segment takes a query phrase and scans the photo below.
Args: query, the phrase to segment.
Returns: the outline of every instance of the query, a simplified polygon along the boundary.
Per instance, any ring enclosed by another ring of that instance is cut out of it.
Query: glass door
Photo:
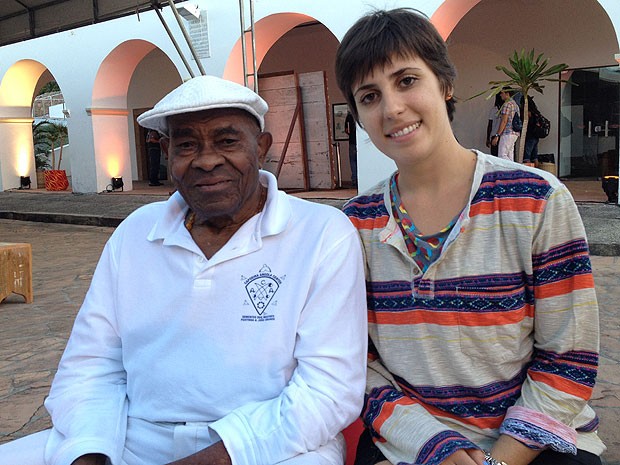
[[[559,122],[560,143],[559,177],[597,179],[607,175],[617,175],[618,169],[620,114],[620,67],[616,66],[570,70],[562,75],[562,79],[570,79],[575,85],[562,83]]]

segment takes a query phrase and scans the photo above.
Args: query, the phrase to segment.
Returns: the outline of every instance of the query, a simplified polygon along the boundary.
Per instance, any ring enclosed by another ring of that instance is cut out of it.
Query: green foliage
[[[37,171],[39,171],[46,170],[51,168],[51,166],[48,155],[45,153],[35,153],[35,167]]]
[[[68,141],[68,132],[67,127],[61,124],[48,121],[42,121],[33,125],[33,141],[35,157],[35,164],[38,169],[60,169],[62,158],[62,148]],[[55,147],[60,147],[58,165],[56,165],[55,152]],[[51,154],[51,164],[48,154]]]
[[[52,92],[59,92],[60,88],[56,81],[50,81],[41,88],[37,95],[40,95]]]
[[[34,150],[35,156],[41,154],[47,154],[51,147],[46,129],[47,122],[43,121],[44,122],[34,123],[33,126],[33,136]]]
[[[512,57],[509,57],[510,68],[500,65],[496,66],[496,69],[503,72],[509,79],[489,82],[491,86],[490,93],[487,98],[492,98],[502,90],[502,88],[508,87],[522,92],[526,97],[531,89],[543,94],[544,85],[541,82],[569,82],[552,76],[556,76],[563,71],[568,68],[568,64],[558,64],[549,66],[548,60],[542,53],[535,57],[535,53],[533,49],[528,53],[523,50],[519,53],[514,51]]]

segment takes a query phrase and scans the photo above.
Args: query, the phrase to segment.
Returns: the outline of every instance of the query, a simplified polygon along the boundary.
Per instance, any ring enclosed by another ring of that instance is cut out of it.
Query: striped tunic
[[[477,152],[477,161],[470,199],[436,260],[423,274],[407,251],[401,230],[394,220],[390,206],[389,178],[345,204],[345,211],[360,233],[365,250],[370,348],[366,404],[361,416],[387,459],[393,463],[438,464],[458,449],[477,447],[490,448],[500,433],[509,435],[532,448],[547,448],[574,454],[578,448],[599,455],[606,449],[596,434],[598,419],[587,403],[593,390],[598,364],[598,310],[585,232],[575,204],[566,187],[551,174]]]

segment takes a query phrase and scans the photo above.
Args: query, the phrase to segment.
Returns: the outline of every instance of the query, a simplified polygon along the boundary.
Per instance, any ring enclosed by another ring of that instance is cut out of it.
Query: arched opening
[[[129,127],[129,140],[132,151],[131,161],[132,173],[132,182],[138,182],[141,186],[147,184],[150,163],[147,155],[146,142],[147,131],[136,122],[137,117],[146,110],[150,109],[169,92],[181,84],[182,80],[178,71],[167,55],[158,48],[154,48],[137,65],[131,78],[127,97],[130,116]],[[159,161],[159,179],[163,184],[170,181],[168,173],[167,161],[162,154]]]
[[[180,76],[168,58],[151,43],[143,40],[129,40],[119,45],[111,51],[102,63],[97,73],[92,96],[92,107],[86,109],[92,120],[95,162],[98,191],[106,189],[113,177],[122,177],[124,181],[124,190],[132,190],[132,180],[144,178],[144,172],[136,153],[140,153],[143,138],[142,133],[135,122],[136,115],[151,107],[168,92],[181,83]]]
[[[34,148],[32,131],[33,117],[32,110],[33,100],[39,89],[53,78],[44,65],[36,61],[27,59],[17,62],[8,69],[0,83],[0,138],[4,141],[3,150],[0,154],[0,167],[2,167],[0,186],[3,190],[20,187],[20,177],[29,176],[35,188],[36,186]]]
[[[274,136],[274,143],[267,157],[265,168],[277,175],[281,187],[289,190],[330,189],[340,186],[342,172],[334,146],[331,123],[332,103],[341,103],[342,97],[336,86],[333,71],[333,63],[338,41],[329,29],[309,16],[293,13],[282,13],[265,17],[255,24],[256,59],[259,77],[258,92],[270,104],[270,111],[267,116],[266,127]],[[239,40],[231,53],[224,72],[224,77],[240,83],[244,82],[241,54],[241,44]],[[347,181],[351,178],[348,161],[345,165]],[[252,72],[252,58],[247,56],[248,70]],[[248,84],[253,85],[250,76]]]

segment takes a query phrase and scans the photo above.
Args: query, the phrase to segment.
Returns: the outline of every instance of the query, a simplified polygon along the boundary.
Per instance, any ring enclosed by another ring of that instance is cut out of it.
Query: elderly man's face
[[[260,192],[258,170],[271,144],[272,139],[270,133],[261,133],[257,123],[253,116],[243,110],[231,108],[200,111],[168,117],[169,138],[162,139],[162,148],[169,156],[171,177],[176,187],[201,221],[230,219],[235,222],[240,219],[244,221],[255,213],[256,199]]]

